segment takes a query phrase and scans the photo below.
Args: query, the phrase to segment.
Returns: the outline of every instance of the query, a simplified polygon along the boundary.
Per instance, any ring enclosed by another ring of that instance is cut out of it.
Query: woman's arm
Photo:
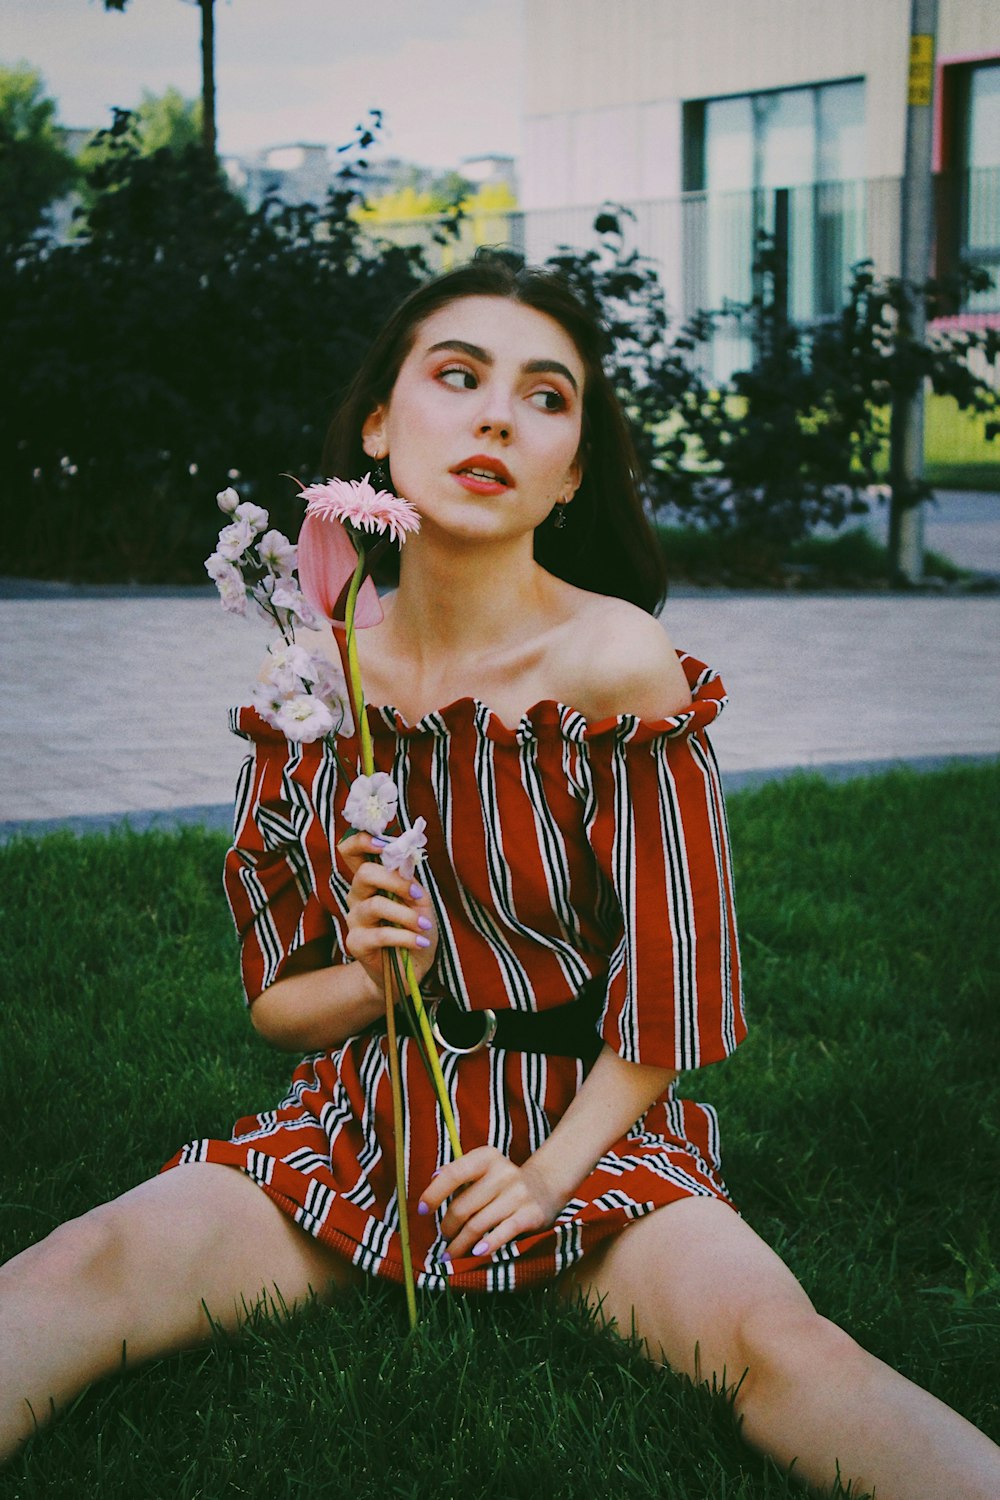
[[[358,962],[317,968],[304,966],[311,956],[308,945],[302,949],[303,971],[286,975],[263,991],[252,1004],[250,1014],[255,1029],[270,1043],[285,1050],[303,1052],[326,1050],[359,1033],[385,1013],[383,992]]]
[[[579,1091],[548,1138],[529,1158],[533,1171],[547,1183],[551,1200],[558,1200],[557,1213],[608,1148],[623,1137],[633,1124],[679,1076],[677,1071],[625,1061],[605,1044]]]
[[[419,1213],[437,1210],[448,1197],[452,1199],[441,1225],[452,1256],[490,1254],[516,1236],[549,1226],[595,1164],[677,1077],[676,1071],[625,1061],[605,1045],[583,1085],[548,1139],[519,1167],[492,1147],[478,1148],[441,1169],[420,1198]]]
[[[274,1045],[291,1051],[323,1051],[359,1033],[385,1013],[382,979],[382,957],[384,950],[410,951],[418,982],[432,964],[437,941],[430,898],[421,885],[389,870],[375,860],[380,844],[365,833],[358,833],[340,842],[339,849],[354,876],[348,897],[347,936],[345,945],[354,962],[323,966],[328,944],[322,940],[304,945],[286,962],[284,976],[258,995],[251,1008],[251,1019],[258,1032]]]

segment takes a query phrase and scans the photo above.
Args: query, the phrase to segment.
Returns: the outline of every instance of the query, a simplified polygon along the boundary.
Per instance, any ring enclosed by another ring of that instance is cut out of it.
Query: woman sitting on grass
[[[279,1108],[238,1121],[232,1139],[188,1144],[160,1175],[59,1229],[0,1271],[0,1454],[12,1454],[41,1418],[105,1372],[208,1339],[213,1322],[234,1330],[262,1296],[271,1307],[344,1294],[365,1275],[402,1278],[382,976],[383,951],[408,952],[428,994],[440,994],[444,1076],[466,1154],[455,1159],[412,1037],[402,1037],[408,1189],[418,1281],[425,1289],[498,1293],[551,1283],[642,1338],[651,1359],[730,1391],[747,1441],[822,1490],[840,1478],[880,1497],[1000,1495],[1000,1451],[964,1419],[873,1357],[817,1312],[789,1270],[734,1210],[721,1179],[713,1111],[673,1095],[677,1072],[725,1057],[744,1037],[729,860],[719,779],[704,731],[724,701],[714,673],[673,650],[655,617],[664,592],[656,545],[642,513],[627,428],[600,363],[601,332],[558,279],[483,259],[420,289],[387,322],[332,427],[328,473],[360,474],[382,459],[422,522],[401,553],[399,587],[358,643],[369,702],[376,762],[397,784],[406,826],[427,819],[427,862],[413,881],[379,864],[380,840],[359,832],[337,843],[348,787],[326,746],[291,744],[248,708],[238,721],[253,750],[241,782],[226,883],[243,942],[243,973],[256,1030],[279,1047],[306,1053]],[[496,1012],[493,1039],[476,1047],[477,1016]],[[357,744],[343,735],[340,762],[357,761]]]

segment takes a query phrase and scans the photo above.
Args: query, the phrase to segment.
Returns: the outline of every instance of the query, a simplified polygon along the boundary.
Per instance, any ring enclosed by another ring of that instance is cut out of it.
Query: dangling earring
[[[554,508],[553,527],[558,530],[564,529],[567,523],[568,517],[567,515],[568,501],[564,499],[558,502]]]
[[[372,479],[377,490],[387,491],[391,489],[391,482],[387,465],[388,454],[376,458],[372,470]]]

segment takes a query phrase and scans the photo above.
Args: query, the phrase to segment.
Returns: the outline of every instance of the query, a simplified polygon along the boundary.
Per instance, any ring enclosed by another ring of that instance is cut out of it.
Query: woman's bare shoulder
[[[589,718],[630,713],[649,719],[659,719],[681,711],[691,703],[691,692],[673,644],[660,621],[628,601],[586,593],[579,602],[568,636],[564,666],[573,694],[566,699]]]

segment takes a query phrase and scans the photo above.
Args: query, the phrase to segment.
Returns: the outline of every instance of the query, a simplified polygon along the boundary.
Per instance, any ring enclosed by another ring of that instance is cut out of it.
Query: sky
[[[379,152],[440,169],[457,166],[463,158],[483,154],[520,154],[522,0],[215,0],[217,118],[220,154],[252,154],[266,146],[305,142],[339,146],[352,139],[355,125],[374,107],[383,110],[385,127]],[[191,98],[201,93],[200,10],[189,0],[131,0],[126,13],[105,13],[103,0],[0,0],[0,64],[27,61],[41,72],[48,95],[57,100],[60,125],[97,128],[110,123],[111,106],[136,106],[145,89],[157,94],[172,85]]]

